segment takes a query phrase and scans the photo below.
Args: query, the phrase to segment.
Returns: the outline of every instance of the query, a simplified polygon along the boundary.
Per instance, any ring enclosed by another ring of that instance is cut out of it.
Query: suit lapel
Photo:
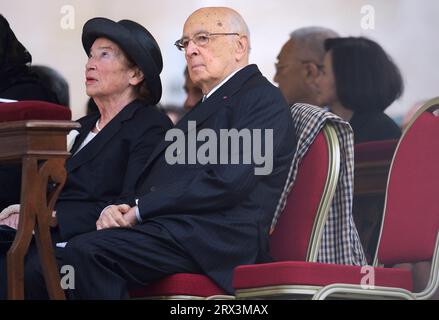
[[[79,130],[79,134],[75,139],[74,143],[70,151],[70,152],[72,154],[71,158],[74,155],[79,147],[85,139],[90,131],[92,130],[95,125],[96,122],[99,117],[99,114],[96,114],[84,119],[80,121],[81,127]]]
[[[74,154],[86,137],[93,128],[99,116],[97,114],[83,121],[80,134],[76,139],[71,152],[73,155],[66,162],[66,166],[67,172],[70,172],[87,162],[91,160],[97,156],[101,150],[112,138],[121,129],[123,122],[133,117],[137,109],[141,107],[146,107],[140,102],[134,101],[122,109],[93,139],[76,154],[75,154]]]
[[[188,121],[196,121],[196,128],[197,128],[208,119],[215,114],[217,110],[228,104],[227,100],[240,89],[247,80],[256,74],[260,74],[260,73],[256,65],[249,65],[236,73],[236,74],[225,83],[207,99],[203,102],[200,102],[178,122],[175,128],[182,130],[186,135],[188,131]],[[143,172],[172,142],[163,140],[155,149],[145,166]]]

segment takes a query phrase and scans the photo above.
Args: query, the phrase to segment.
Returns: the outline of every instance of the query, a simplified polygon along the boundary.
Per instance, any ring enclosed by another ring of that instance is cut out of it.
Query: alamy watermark
[[[60,273],[65,275],[61,277],[60,281],[60,285],[63,290],[71,289],[75,289],[75,270],[73,266],[69,265],[63,265],[60,270]]]
[[[61,7],[60,12],[63,16],[61,18],[60,23],[60,27],[64,30],[71,30],[75,29],[75,8],[71,5],[65,5]]]
[[[219,137],[215,130],[208,128],[204,128],[197,132],[196,127],[196,121],[188,121],[188,132],[186,137],[183,130],[176,128],[167,131],[165,138],[166,141],[174,141],[166,148],[165,158],[167,163],[171,165],[180,164],[200,164],[204,165],[211,164],[255,164],[254,171],[255,175],[269,175],[273,169],[273,129],[249,129],[245,128],[238,131],[237,129],[219,129]],[[197,147],[198,142],[205,142]]]
[[[361,278],[361,282],[360,284],[362,289],[375,289],[375,268],[371,266],[362,266],[361,269],[361,274],[366,274]]]
[[[365,5],[361,7],[361,9],[360,13],[363,15],[360,22],[362,30],[374,30],[375,28],[375,10],[374,6],[370,5]]]

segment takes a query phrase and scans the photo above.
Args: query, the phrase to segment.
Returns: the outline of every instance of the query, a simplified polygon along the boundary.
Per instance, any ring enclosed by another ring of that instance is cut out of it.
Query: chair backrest
[[[292,188],[288,196],[286,205],[270,238],[270,252],[273,258],[278,261],[289,260],[316,261],[324,227],[338,180],[340,165],[340,148],[336,132],[328,122],[318,134],[299,164],[297,175]]]
[[[379,234],[381,226],[388,175],[392,159],[399,139],[390,139],[392,140],[371,141],[359,143],[354,145],[355,162],[354,197],[353,201],[352,214],[368,261],[372,262],[374,256],[376,251]]]
[[[397,145],[398,141],[397,139],[391,139],[387,140],[375,141],[371,141],[360,143],[355,145],[355,162],[369,162],[384,161],[391,160]]]
[[[385,206],[381,231],[379,246],[374,264],[381,264],[392,265],[405,262],[427,261],[432,259],[439,228],[439,172],[438,168],[439,160],[439,118],[431,112],[439,108],[439,97],[426,103],[415,115],[404,131],[396,150],[393,158],[388,180]]]
[[[47,102],[41,101],[18,101],[20,102],[2,103],[0,105],[0,122],[12,121],[29,120],[71,120],[71,112],[69,108],[55,104]]]

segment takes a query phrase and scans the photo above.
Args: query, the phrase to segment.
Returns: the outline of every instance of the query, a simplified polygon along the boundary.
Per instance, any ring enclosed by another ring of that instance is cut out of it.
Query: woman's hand
[[[19,204],[13,204],[15,205],[11,205],[4,209],[0,212],[0,224],[2,225],[6,225],[15,229],[19,228],[18,227],[19,218],[20,206]]]
[[[7,207],[0,212],[0,222],[5,219],[9,217],[11,214],[15,213],[19,213],[20,209],[20,205],[19,204],[15,204]]]
[[[19,204],[13,204],[15,205],[11,205],[0,212],[0,225],[6,225],[13,228],[18,229],[20,206]],[[56,217],[56,211],[52,211],[52,217]]]
[[[11,213],[7,218],[0,220],[0,225],[6,225],[12,228],[17,229],[18,229],[19,217],[19,213]]]

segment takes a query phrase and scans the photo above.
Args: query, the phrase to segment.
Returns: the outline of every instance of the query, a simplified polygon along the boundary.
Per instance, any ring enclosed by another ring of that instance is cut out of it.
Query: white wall
[[[161,47],[164,60],[164,68],[162,76],[164,90],[162,104],[182,104],[184,97],[182,88],[183,81],[184,57],[173,45],[174,41],[180,37],[183,24],[188,15],[201,6],[220,5],[233,7],[243,15],[250,28],[252,39],[251,63],[257,63],[264,74],[272,81],[274,73],[274,62],[281,47],[288,38],[290,32],[299,27],[314,25],[326,26],[334,29],[343,35],[365,35],[379,42],[395,60],[401,69],[405,80],[406,89],[402,98],[387,110],[390,115],[397,118],[402,116],[409,107],[419,100],[439,96],[439,44],[437,40],[439,1],[433,0],[306,0],[245,0],[223,1],[131,0],[120,1],[110,0],[85,1],[81,0],[54,0],[36,1],[15,0],[1,3],[0,12],[7,18],[18,38],[32,54],[34,64],[45,64],[57,69],[67,78],[71,89],[71,103],[75,119],[83,115],[87,98],[84,92],[84,68],[86,57],[81,45],[81,30],[84,23],[92,17],[102,16],[117,20],[126,18],[134,20],[144,25],[156,38]],[[375,10],[375,30],[365,30],[361,29],[361,20],[363,16],[360,11],[364,5],[372,5]],[[63,29],[60,23],[65,14],[61,14],[61,8],[66,5],[71,5],[75,9],[74,29]]]

